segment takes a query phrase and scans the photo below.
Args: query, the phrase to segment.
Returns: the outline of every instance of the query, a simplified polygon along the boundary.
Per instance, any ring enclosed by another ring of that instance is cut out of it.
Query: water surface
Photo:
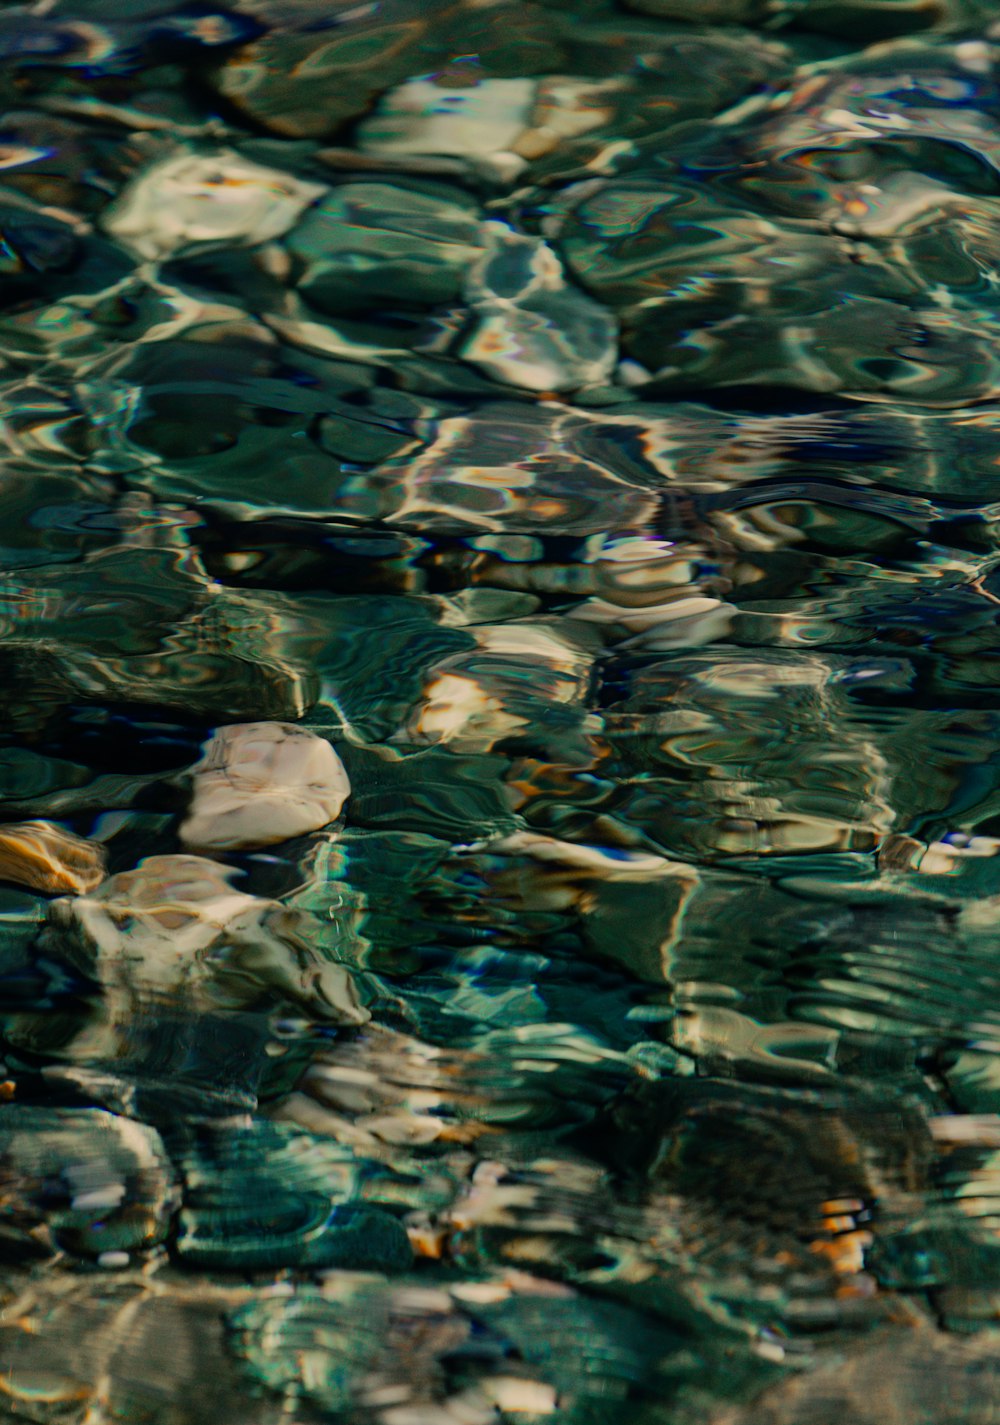
[[[0,1414],[36,1425],[981,1425],[997,1420],[1000,1348],[1000,6],[985,0],[238,0],[225,8],[165,0],[44,0],[0,7],[0,1034]]]

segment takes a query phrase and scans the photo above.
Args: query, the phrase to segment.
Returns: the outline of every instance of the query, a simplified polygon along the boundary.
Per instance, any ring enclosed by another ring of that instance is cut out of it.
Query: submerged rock
[[[560,260],[544,240],[517,233],[501,222],[485,224],[486,254],[471,270],[466,285],[466,297],[476,318],[474,328],[462,347],[462,357],[499,381],[533,391],[562,392],[608,380],[617,360],[616,328],[613,316],[587,295],[574,289],[565,281]]]
[[[0,879],[5,880],[49,894],[86,893],[96,888],[105,877],[104,849],[99,844],[74,835],[56,824],[44,820],[0,825]]]
[[[999,506],[1000,360],[1000,34],[992,0],[236,0],[219,12],[197,0],[45,0],[0,8],[0,494],[0,695],[4,816],[0,846],[0,1114],[0,1403],[31,1424],[306,1425],[323,1415],[380,1425],[479,1425],[521,1419],[612,1425],[904,1416],[952,1409],[922,1381],[918,1345],[985,1421],[978,1351],[940,1341],[998,1320],[1000,1139],[995,940],[1000,893]],[[936,1323],[904,1340],[882,1328],[907,1317]]]
[[[350,1147],[315,1138],[285,1124],[258,1123],[205,1125],[181,1153],[186,1199],[181,1213],[178,1252],[185,1264],[235,1271],[296,1267],[397,1270],[408,1267],[412,1256],[404,1228],[389,1212],[369,1201],[377,1191],[373,1165],[357,1158]]]
[[[295,917],[276,903],[240,892],[230,885],[234,872],[200,856],[164,855],[147,857],[136,870],[112,876],[93,895],[55,901],[50,909],[52,944],[99,981],[105,990],[104,1019],[123,1028],[142,1006],[169,998],[183,1002],[189,1010],[231,1008],[277,999],[293,1003],[312,1015],[336,1023],[362,1024],[369,1016],[360,1006],[349,972],[342,966],[318,960],[296,933]]]
[[[132,181],[102,217],[105,230],[146,258],[164,257],[190,244],[216,242],[255,244],[280,236],[293,225],[305,207],[320,198],[326,190],[324,185],[303,182],[284,172],[248,161],[232,150],[221,149],[213,154],[181,153],[153,164]]]
[[[136,870],[110,877],[94,894],[53,901],[46,924],[34,939],[31,974],[54,992],[39,988],[33,1001],[17,1000],[3,1027],[14,1073],[37,1074],[39,1059],[46,1092],[62,1092],[168,1128],[193,1117],[228,1117],[253,1111],[277,1023],[290,1022],[306,1035],[310,1025],[358,1026],[368,1019],[354,974],[311,937],[306,918],[274,901],[239,892],[229,883],[234,873],[198,856],[148,856]]]
[[[611,508],[616,529],[643,530],[653,521],[661,501],[657,483],[632,457],[627,442],[631,433],[562,403],[521,404],[496,401],[481,406],[468,415],[448,416],[437,423],[426,449],[414,457],[391,459],[378,469],[390,522],[437,535],[478,534],[580,536],[607,533]],[[519,537],[508,540],[479,539],[475,547],[510,564],[536,565],[543,550],[537,539]]]
[[[164,1239],[176,1204],[172,1170],[159,1135],[149,1126],[96,1109],[54,1109],[9,1103],[0,1108],[0,1178],[4,1185],[4,1209],[0,1225],[0,1257],[17,1260],[42,1255],[58,1248],[87,1257],[144,1248]]]
[[[222,96],[255,123],[286,137],[318,137],[331,134],[347,120],[366,111],[377,93],[426,66],[428,48],[434,53],[449,6],[441,0],[391,0],[375,9],[346,0],[318,6],[311,0],[244,0],[239,9],[269,27],[256,40],[231,52],[209,78]]]
[[[298,286],[311,304],[326,312],[351,311],[385,302],[403,302],[407,307],[454,300],[460,293],[463,273],[482,251],[478,209],[458,192],[429,187],[408,187],[380,182],[347,182],[335,188],[307,214],[286,239],[287,249],[304,268]]]
[[[193,770],[193,793],[190,813],[180,829],[181,840],[190,848],[219,851],[260,848],[320,829],[336,819],[351,791],[346,770],[329,743],[306,729],[275,722],[235,724],[218,729],[206,745],[205,755]]]
[[[671,854],[704,856],[801,854],[840,850],[872,851],[894,824],[891,766],[878,742],[850,727],[841,708],[846,695],[839,664],[814,652],[792,655],[781,649],[745,651],[723,646],[646,664],[631,676],[631,696],[605,712],[605,730],[615,752],[640,780],[626,794],[630,821],[645,828]],[[649,796],[658,781],[660,798]]]
[[[517,139],[529,127],[535,100],[536,82],[530,78],[479,78],[471,83],[463,81],[451,83],[434,75],[410,79],[384,97],[374,115],[358,126],[358,145],[361,151],[382,157],[446,156],[488,164],[498,172],[514,176],[525,164],[512,150]]]
[[[596,719],[587,717],[584,704],[599,643],[585,630],[536,619],[504,624],[478,624],[471,631],[475,640],[473,649],[453,655],[430,668],[422,699],[392,741],[416,745],[445,744],[461,753],[488,751],[510,739],[526,738],[535,743],[549,744],[567,756],[587,731],[595,731]]]

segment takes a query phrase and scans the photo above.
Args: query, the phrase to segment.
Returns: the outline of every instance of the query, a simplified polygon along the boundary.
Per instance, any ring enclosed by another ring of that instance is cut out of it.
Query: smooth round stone
[[[180,1154],[185,1185],[177,1249],[184,1264],[216,1270],[264,1270],[288,1267],[337,1267],[353,1270],[399,1270],[409,1265],[412,1255],[403,1225],[382,1208],[357,1201],[363,1179],[374,1165],[363,1163],[348,1146],[311,1137],[287,1126],[257,1121],[247,1126],[207,1125]]]
[[[425,156],[449,156],[468,161],[495,161],[506,155],[516,173],[523,165],[511,151],[520,134],[529,127],[535,101],[536,81],[529,78],[483,78],[471,83],[457,83],[431,75],[411,79],[385,96],[374,115],[359,126],[357,140],[361,152],[387,157]]]
[[[80,253],[82,244],[71,226],[26,208],[10,203],[0,206],[0,231],[3,241],[3,248],[0,254],[0,275],[8,284],[12,279],[53,272],[63,272],[73,267]]]
[[[570,756],[571,732],[587,725],[583,706],[599,642],[570,622],[564,634],[560,623],[524,620],[511,624],[480,624],[472,629],[477,645],[466,653],[453,655],[430,669],[421,699],[393,740],[414,746],[444,744],[460,753],[487,752],[513,737],[543,741],[550,736]]]
[[[467,267],[480,255],[482,244],[478,211],[457,192],[403,187],[384,183],[351,182],[334,189],[288,234],[285,247],[304,268],[298,287],[312,304],[327,312],[349,311],[386,301],[432,305],[456,299]]]
[[[137,869],[111,877],[91,895],[55,900],[49,909],[48,947],[100,982],[104,991],[98,1018],[78,1051],[94,1059],[127,1055],[130,1027],[154,1005],[160,1014],[167,998],[173,1010],[189,1014],[259,1005],[263,1002],[293,1004],[313,1018],[333,1023],[357,1025],[367,1021],[349,968],[317,957],[303,941],[293,915],[277,902],[241,893],[230,884],[237,872],[204,857],[178,854],[147,857]]]
[[[375,1208],[348,1206],[331,1211],[328,1200],[319,1194],[294,1195],[271,1191],[261,1182],[250,1179],[238,1189],[244,1203],[256,1198],[259,1207],[239,1222],[237,1207],[184,1208],[180,1214],[181,1234],[177,1245],[181,1258],[193,1266],[213,1270],[245,1271],[303,1267],[351,1270],[402,1270],[411,1264],[412,1255],[404,1227],[387,1213]]]
[[[241,1307],[231,1316],[231,1346],[255,1386],[266,1385],[276,1398],[292,1398],[324,1420],[350,1419],[359,1398],[387,1402],[371,1413],[392,1425],[486,1425],[500,1417],[474,1383],[483,1372],[492,1375],[504,1349],[488,1327],[465,1319],[440,1281],[395,1283],[372,1274],[327,1273],[319,1286],[303,1283],[293,1295],[263,1295]],[[537,1419],[514,1414],[511,1419]],[[460,1375],[452,1367],[460,1361]]]
[[[187,847],[218,851],[261,848],[322,828],[337,818],[351,790],[346,770],[328,741],[307,730],[287,723],[263,722],[231,725],[219,729],[208,742],[202,759],[193,770],[193,793],[190,814],[180,828],[181,839]]]
[[[272,18],[270,5],[248,5],[246,9],[278,22],[270,32],[231,53],[210,78],[221,95],[252,119],[277,134],[294,137],[321,137],[331,134],[347,120],[365,111],[379,91],[426,65],[425,44],[433,38],[429,32],[444,7],[439,0],[390,0],[376,9],[356,5],[353,0],[336,0],[318,11],[315,6],[296,4],[279,7]]]
[[[294,1298],[261,1297],[239,1308],[231,1318],[233,1349],[253,1382],[284,1392],[301,1387],[308,1372],[307,1395],[326,1411],[339,1413],[352,1408],[360,1381],[370,1374],[378,1359],[388,1320],[386,1283],[380,1281],[360,1282],[346,1279],[332,1302],[313,1286],[304,1287]],[[357,1331],[356,1324],[363,1319],[368,1329]]]
[[[856,45],[860,38],[875,40],[896,35],[908,35],[939,24],[946,17],[954,20],[973,19],[973,15],[966,15],[963,0],[809,0],[804,6],[793,0],[784,0],[781,8],[787,11],[792,20],[803,28],[842,38]]]
[[[502,222],[484,223],[486,252],[470,271],[464,292],[477,320],[461,351],[463,358],[500,382],[538,392],[561,392],[599,383],[610,376],[617,359],[617,329],[613,316],[591,298],[566,283],[560,259],[544,240],[518,233]]]

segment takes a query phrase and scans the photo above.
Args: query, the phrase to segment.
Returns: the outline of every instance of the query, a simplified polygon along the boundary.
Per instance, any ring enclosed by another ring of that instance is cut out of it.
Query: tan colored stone
[[[262,848],[325,827],[338,816],[351,790],[345,768],[329,743],[309,730],[276,721],[228,725],[218,729],[206,744],[203,759],[193,768],[194,784],[190,813],[180,829],[181,840],[188,848],[213,851]]]
[[[42,820],[0,825],[0,878],[48,894],[77,894],[90,892],[105,878],[105,862],[103,848],[96,843],[74,835],[56,824]]]

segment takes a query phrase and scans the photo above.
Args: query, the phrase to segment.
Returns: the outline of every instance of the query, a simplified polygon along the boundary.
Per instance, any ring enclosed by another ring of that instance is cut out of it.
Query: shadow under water
[[[0,1415],[39,1425],[996,1425],[1000,1363],[1000,6],[986,0],[236,0],[41,0],[0,10]]]

